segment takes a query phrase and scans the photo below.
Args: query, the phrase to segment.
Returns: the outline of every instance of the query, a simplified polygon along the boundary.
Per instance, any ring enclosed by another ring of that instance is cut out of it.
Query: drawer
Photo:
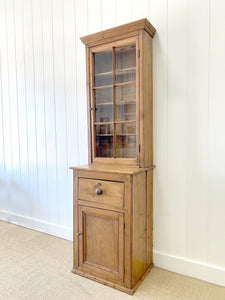
[[[83,178],[79,178],[79,196],[78,194],[79,199],[83,200],[87,200],[101,203],[108,204],[122,207],[123,205],[124,191],[124,184],[125,183],[100,180],[89,179]],[[97,192],[99,192],[102,194],[97,194]]]

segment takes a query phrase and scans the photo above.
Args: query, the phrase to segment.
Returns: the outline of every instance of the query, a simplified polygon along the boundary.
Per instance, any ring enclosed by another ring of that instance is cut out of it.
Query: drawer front
[[[79,178],[79,199],[91,201],[123,207],[124,189],[124,183],[119,182],[115,182],[100,180],[89,179],[83,178]]]

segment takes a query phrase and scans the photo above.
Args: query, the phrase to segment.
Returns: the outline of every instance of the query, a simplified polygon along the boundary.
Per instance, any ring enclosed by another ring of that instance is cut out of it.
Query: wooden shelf
[[[96,134],[96,136],[103,137],[113,136],[113,134]]]
[[[132,123],[136,123],[136,120],[129,120],[125,121],[116,121],[113,123],[118,124],[123,124]]]
[[[136,120],[131,120],[127,121],[119,121],[105,122],[95,122],[92,124],[97,125],[102,125],[117,124],[123,124],[132,123],[136,123]]]
[[[118,75],[122,75],[130,73],[134,73],[136,71],[136,67],[132,67],[128,68],[115,70],[115,74]],[[108,71],[110,72],[105,72],[94,74],[95,77],[104,76],[109,76],[113,74],[113,71]]]
[[[107,105],[112,105],[113,103],[114,102],[110,102],[106,103],[98,103],[94,104],[97,106],[104,105],[102,106]]]
[[[136,134],[116,134],[116,136],[136,136]]]
[[[115,103],[117,105],[123,105],[136,104],[136,100],[132,100],[130,101],[120,101]],[[112,105],[113,103],[114,102],[109,102],[105,103],[98,103],[94,104],[97,106],[104,105]]]
[[[114,86],[117,87],[128,85],[135,84],[136,83],[135,79],[134,81],[128,81],[119,83],[115,83]]]
[[[95,90],[101,89],[112,88],[115,86],[116,87],[124,86],[129,85],[135,84],[137,82],[135,81],[125,81],[127,82],[116,83],[108,85],[96,86],[91,87]]]
[[[129,67],[131,68],[121,69],[115,70],[115,74],[118,75],[122,75],[131,73],[135,73],[136,69],[136,67]]]

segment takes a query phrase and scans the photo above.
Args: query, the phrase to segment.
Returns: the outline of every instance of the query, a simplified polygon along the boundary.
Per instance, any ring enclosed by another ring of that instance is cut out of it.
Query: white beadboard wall
[[[142,18],[147,17],[157,30],[153,43],[154,47],[154,161],[157,167],[154,172],[154,262],[157,266],[225,286],[225,116],[225,41],[224,37],[225,17],[225,0],[110,0],[0,0],[0,219],[45,232],[68,239],[72,239],[72,173],[68,167],[87,163],[87,140],[85,70],[85,56],[84,47],[78,38],[84,35]]]

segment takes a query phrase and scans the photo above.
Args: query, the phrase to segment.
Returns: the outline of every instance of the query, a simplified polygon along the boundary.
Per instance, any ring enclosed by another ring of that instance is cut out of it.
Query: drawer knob
[[[97,188],[95,191],[95,192],[97,195],[101,195],[102,193],[102,189],[101,188]]]

